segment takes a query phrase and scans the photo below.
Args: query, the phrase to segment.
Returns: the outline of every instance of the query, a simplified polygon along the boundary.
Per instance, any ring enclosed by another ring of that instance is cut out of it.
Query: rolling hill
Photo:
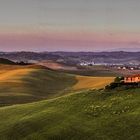
[[[114,77],[107,77],[103,78],[99,77],[92,77],[80,76],[58,72],[41,66],[27,65],[29,66],[8,65],[0,65],[0,106],[20,103],[24,103],[31,102],[39,100],[52,98],[57,97],[76,90],[87,89],[102,88],[107,84],[108,84],[113,81]]]
[[[138,88],[123,90],[118,89],[109,91],[103,90],[97,90],[102,88],[106,85],[113,81],[114,77],[101,77],[82,76],[60,72],[46,68],[42,66],[30,65],[25,66],[13,65],[6,65],[0,64],[0,134],[0,140],[80,140],[125,140],[123,139],[132,140],[140,139],[140,135],[139,133],[140,127],[139,123],[140,119],[140,89]]]
[[[1,68],[0,73],[0,102],[1,106],[7,104],[23,103],[30,102],[43,99],[52,97],[57,96],[60,94],[63,94],[63,90],[64,92],[67,90],[76,83],[75,77],[67,74],[59,73],[55,71],[38,66],[23,66],[25,67],[19,66],[12,66],[12,67],[8,65],[6,66],[1,65],[0,68]]]
[[[86,76],[82,76],[76,75],[75,77],[77,81],[77,82],[73,87],[74,90],[90,89],[97,89],[104,88],[105,86],[113,81],[114,77],[98,77]]]
[[[77,93],[70,95],[66,95],[58,98],[27,104],[21,105],[17,105],[6,107],[0,107],[0,136],[1,140],[125,140],[123,139],[132,140],[136,140],[140,139],[140,132],[139,134],[140,126],[140,93],[140,89],[131,89],[124,91],[103,91],[93,90],[82,92]]]
[[[5,64],[12,65],[17,64],[12,61],[4,58],[0,58],[0,64]]]

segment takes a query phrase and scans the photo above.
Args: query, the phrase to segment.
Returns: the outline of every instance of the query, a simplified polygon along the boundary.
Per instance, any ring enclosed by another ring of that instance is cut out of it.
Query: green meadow
[[[110,91],[92,90],[80,92],[74,93],[76,94],[67,95],[53,99],[47,100],[31,103],[20,105],[16,105],[5,107],[0,107],[0,136],[1,140],[81,140],[125,140],[123,139],[132,140],[136,140],[140,139],[140,132],[139,134],[140,126],[140,94],[140,89],[131,89],[124,91]]]

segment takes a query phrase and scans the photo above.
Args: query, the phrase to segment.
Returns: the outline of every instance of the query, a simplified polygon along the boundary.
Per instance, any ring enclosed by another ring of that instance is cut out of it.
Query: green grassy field
[[[21,105],[15,105],[7,107],[0,107],[0,140],[126,140],[136,140],[140,139],[140,132],[139,134],[140,126],[140,89],[130,89],[125,91],[104,91],[96,90],[81,92],[69,95],[66,95],[58,98],[32,103]]]

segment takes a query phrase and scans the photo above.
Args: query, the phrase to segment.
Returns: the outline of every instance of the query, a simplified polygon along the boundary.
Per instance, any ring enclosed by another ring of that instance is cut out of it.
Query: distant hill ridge
[[[0,64],[8,64],[12,65],[16,64],[16,63],[8,59],[2,58],[0,58]]]
[[[119,64],[117,63],[129,64],[131,63],[140,64],[140,52],[130,52],[118,51],[115,51],[111,52],[0,52],[0,58],[5,58],[10,60],[21,61],[26,61],[33,60],[37,61],[44,60],[49,60],[60,61],[71,65],[76,64],[82,61],[93,61],[96,63],[110,63]]]

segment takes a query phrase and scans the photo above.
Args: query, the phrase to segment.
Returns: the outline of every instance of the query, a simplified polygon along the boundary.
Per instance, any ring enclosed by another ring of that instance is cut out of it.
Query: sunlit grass
[[[83,76],[76,76],[77,82],[73,87],[74,90],[89,89],[96,89],[103,88],[114,80],[115,77],[97,77]]]
[[[26,68],[27,69],[23,68],[25,69],[20,68],[22,69],[8,70],[3,71],[5,70],[3,70],[0,74],[0,82],[6,82],[4,81],[8,82],[8,81],[12,82],[13,79],[13,82],[16,82],[16,79],[18,83],[19,81],[22,82],[22,78],[26,75],[30,74],[32,72],[36,71],[36,69],[32,69]]]
[[[76,82],[75,76],[58,72],[57,71],[53,71],[40,66],[32,66],[34,65],[28,66],[22,66],[0,65],[0,106],[13,104],[30,102],[40,100],[56,97],[66,93],[71,90],[71,86],[73,86]]]

